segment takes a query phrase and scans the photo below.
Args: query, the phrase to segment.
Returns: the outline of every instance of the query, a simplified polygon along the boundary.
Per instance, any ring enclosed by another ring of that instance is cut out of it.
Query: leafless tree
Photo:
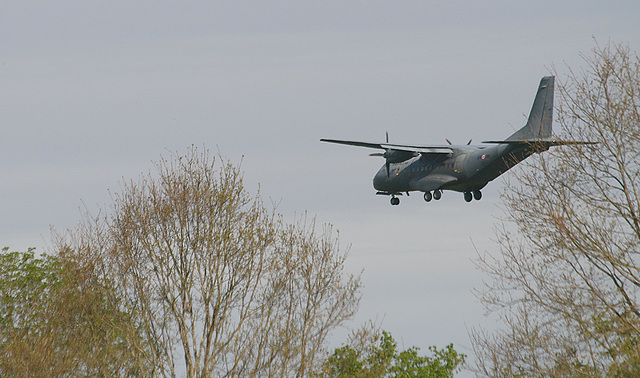
[[[346,253],[341,251],[336,233],[328,225],[321,229],[304,217],[291,224],[265,206],[258,195],[251,195],[244,186],[240,168],[221,158],[212,158],[209,153],[193,147],[185,156],[174,155],[157,163],[155,172],[123,185],[121,193],[113,195],[113,208],[97,217],[89,217],[61,243],[69,250],[76,251],[78,259],[95,261],[105,279],[116,287],[129,312],[136,314],[153,351],[147,359],[157,375],[173,376],[184,368],[188,377],[229,376],[306,376],[320,368],[328,334],[355,314],[359,303],[360,276],[346,275],[344,268]]]
[[[557,148],[533,158],[521,169],[511,175],[513,182],[504,189],[505,217],[497,228],[498,254],[486,254],[480,258],[479,267],[489,275],[487,287],[478,294],[488,310],[498,312],[505,325],[505,329],[495,332],[476,330],[471,333],[478,361],[477,372],[491,376],[536,375],[567,376],[627,376],[640,370],[640,59],[626,45],[610,43],[602,47],[596,43],[592,55],[584,56],[585,68],[571,71],[558,87],[560,100],[556,121],[566,139],[597,142],[597,145],[579,145]]]

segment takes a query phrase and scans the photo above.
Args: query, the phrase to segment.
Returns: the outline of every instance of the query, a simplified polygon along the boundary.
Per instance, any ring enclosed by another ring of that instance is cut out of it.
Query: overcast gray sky
[[[168,151],[184,152],[191,144],[207,147],[239,162],[242,156],[246,182],[253,191],[260,182],[262,194],[280,202],[279,209],[290,219],[306,210],[339,228],[342,245],[352,244],[348,267],[353,273],[364,269],[364,298],[354,326],[376,317],[405,347],[454,344],[458,350],[470,354],[467,328],[479,325],[494,327],[470,291],[484,278],[474,269],[475,246],[480,250],[494,250],[492,224],[501,212],[499,194],[506,186],[501,178],[485,189],[483,201],[466,204],[459,193],[445,192],[442,201],[426,204],[419,195],[403,198],[400,207],[389,206],[388,198],[376,196],[370,181],[383,161],[368,156],[369,150],[319,143],[320,137],[381,142],[387,129],[394,143],[444,144],[446,138],[458,143],[505,138],[525,123],[540,78],[554,66],[561,73],[581,65],[580,52],[588,54],[595,42],[628,42],[632,50],[640,50],[640,2],[634,1],[259,1],[4,1],[0,3],[0,244],[20,251],[32,246],[44,252],[50,225],[61,231],[78,223],[82,202],[93,212],[109,203],[108,188],[116,192],[122,179],[135,178]]]

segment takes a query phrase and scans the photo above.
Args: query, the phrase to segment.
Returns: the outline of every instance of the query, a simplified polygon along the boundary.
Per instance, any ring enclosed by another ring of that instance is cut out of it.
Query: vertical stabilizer
[[[547,140],[551,137],[552,133],[553,99],[554,93],[554,76],[546,76],[541,79],[533,105],[525,126],[505,140],[508,141],[538,141]]]

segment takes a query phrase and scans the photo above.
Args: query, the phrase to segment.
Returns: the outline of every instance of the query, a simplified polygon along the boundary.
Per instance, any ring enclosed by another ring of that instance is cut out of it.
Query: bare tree
[[[97,260],[102,275],[115,286],[129,311],[138,315],[139,323],[152,347],[148,359],[158,375],[174,376],[183,364],[188,377],[227,376],[307,376],[321,366],[326,340],[331,331],[355,314],[359,301],[360,277],[344,274],[345,253],[341,252],[337,237],[329,225],[319,232],[314,222],[303,219],[289,225],[272,209],[267,209],[258,195],[253,196],[245,189],[240,168],[223,159],[212,158],[208,152],[192,148],[184,157],[175,155],[156,163],[156,172],[125,184],[120,194],[115,194],[109,214],[87,219],[65,241],[81,260]]]
[[[596,44],[592,55],[583,57],[587,67],[577,72],[573,70],[559,86],[560,102],[557,121],[567,139],[598,142],[594,145],[565,146],[538,156],[512,175],[513,181],[504,191],[505,218],[496,231],[500,254],[481,256],[479,267],[491,277],[480,296],[489,311],[498,311],[506,329],[492,333],[476,329],[472,334],[479,373],[490,375],[557,375],[618,376],[640,371],[640,59],[623,44],[610,43],[602,47]]]

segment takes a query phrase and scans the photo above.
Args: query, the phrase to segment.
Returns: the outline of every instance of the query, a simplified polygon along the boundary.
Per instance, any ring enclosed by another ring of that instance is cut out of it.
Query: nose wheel
[[[400,199],[394,196],[393,195],[390,201],[391,205],[395,206],[399,205],[400,201]]]

